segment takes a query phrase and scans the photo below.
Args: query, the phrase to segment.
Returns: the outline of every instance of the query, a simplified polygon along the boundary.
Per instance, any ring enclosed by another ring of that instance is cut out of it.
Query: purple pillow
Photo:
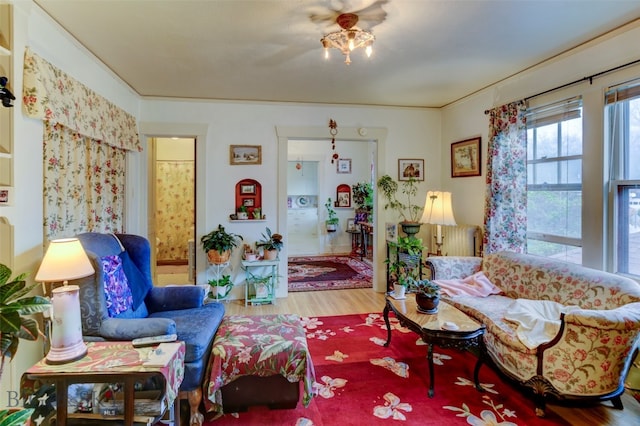
[[[103,271],[104,293],[109,317],[114,317],[121,313],[126,311],[132,307],[133,302],[131,289],[128,284],[127,278],[124,272],[121,258],[116,255],[111,256],[106,256],[101,258],[101,262]]]

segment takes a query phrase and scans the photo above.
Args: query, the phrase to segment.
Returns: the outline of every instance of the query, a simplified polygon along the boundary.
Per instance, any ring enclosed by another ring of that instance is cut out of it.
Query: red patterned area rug
[[[372,269],[370,265],[358,259],[346,256],[323,256],[289,257],[288,262],[288,291],[292,292],[303,291],[332,290],[339,289],[371,288],[373,279]]]
[[[488,365],[480,369],[480,381],[486,392],[478,392],[473,385],[473,374],[476,358],[470,353],[434,348],[435,372],[435,394],[432,399],[427,396],[428,379],[427,348],[416,334],[402,327],[392,318],[392,339],[389,348],[384,348],[387,333],[381,313],[330,317],[304,318],[309,348],[315,367],[316,382],[314,386],[316,394],[307,408],[299,402],[296,409],[270,410],[265,407],[252,407],[246,412],[225,414],[219,419],[204,424],[209,426],[244,425],[289,425],[293,426],[376,425],[478,425],[496,426],[569,425],[548,409],[546,418],[536,418],[532,400],[503,380]]]

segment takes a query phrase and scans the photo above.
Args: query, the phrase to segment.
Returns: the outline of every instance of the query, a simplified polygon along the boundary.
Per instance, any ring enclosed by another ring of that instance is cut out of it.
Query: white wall
[[[338,137],[351,138],[346,129],[369,128],[383,128],[387,129],[386,148],[378,151],[378,173],[397,176],[397,158],[439,158],[440,111],[431,109],[366,107],[295,104],[225,102],[221,101],[197,102],[158,100],[142,100],[141,117],[143,132],[154,127],[154,123],[165,123],[164,128],[170,128],[172,123],[193,123],[207,128],[206,134],[198,142],[196,164],[198,175],[196,238],[222,224],[230,231],[254,240],[268,227],[274,232],[287,233],[282,224],[286,225],[286,203],[284,207],[279,202],[281,184],[279,174],[279,155],[284,155],[286,164],[287,152],[280,153],[276,127],[292,126],[317,130],[322,129],[320,138],[325,138],[326,156],[331,153],[328,123],[331,117],[338,123]],[[246,177],[261,182],[263,191],[263,211],[267,217],[266,222],[229,222],[229,214],[234,211],[233,184]],[[262,165],[229,165],[229,145],[262,145]],[[441,165],[437,161],[427,162],[426,181],[419,186],[424,198],[428,188],[440,186]],[[199,272],[197,282],[202,283],[207,280],[204,272],[205,254],[198,249],[197,267]],[[392,213],[381,211],[382,222],[396,219]],[[286,296],[286,285],[282,284],[277,292],[279,297]],[[286,284],[285,263],[279,270]],[[233,262],[238,265],[240,253],[235,251]],[[286,245],[281,257],[286,259]],[[140,200],[146,196],[141,193],[137,193]],[[136,168],[141,174],[143,168]],[[382,289],[385,283],[378,283]]]
[[[629,25],[497,84],[442,109],[442,184],[444,189],[452,191],[454,212],[458,223],[482,224],[484,215],[484,197],[486,173],[485,160],[483,166],[482,177],[450,178],[449,152],[451,143],[478,135],[482,137],[483,159],[487,159],[488,127],[488,117],[484,115],[484,110],[534,95],[564,84],[640,59],[640,21]],[[534,106],[579,95],[583,96],[583,135],[584,141],[583,164],[583,264],[605,270],[607,263],[607,235],[605,223],[606,215],[606,197],[604,160],[603,95],[607,87],[640,77],[640,64],[595,78],[549,94],[531,99],[530,105]]]

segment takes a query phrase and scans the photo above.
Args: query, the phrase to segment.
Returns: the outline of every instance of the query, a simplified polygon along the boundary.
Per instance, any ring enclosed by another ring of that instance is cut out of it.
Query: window
[[[613,248],[613,258],[614,272],[640,277],[640,81],[608,90],[605,96],[605,126],[608,145],[610,149],[610,182],[612,206],[610,210],[611,224],[613,232],[609,242]]]
[[[527,252],[543,256],[557,258],[576,263],[582,263],[582,232],[581,227],[582,203],[582,98],[573,98],[561,102],[530,109],[527,114]]]

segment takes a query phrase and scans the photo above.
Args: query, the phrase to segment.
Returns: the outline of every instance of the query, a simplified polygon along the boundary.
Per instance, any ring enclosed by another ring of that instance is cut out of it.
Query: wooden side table
[[[134,416],[134,386],[137,381],[158,377],[164,384],[164,397],[166,407],[171,407],[174,426],[179,426],[179,404],[178,391],[183,379],[184,369],[185,343],[181,342],[174,346],[174,352],[166,358],[166,365],[144,365],[154,347],[134,348],[130,342],[87,342],[88,354],[80,360],[64,364],[47,364],[45,358],[24,372],[21,381],[22,397],[26,399],[29,395],[26,389],[33,389],[36,381],[53,383],[56,387],[56,398],[57,402],[56,425],[64,426],[71,417],[95,419],[102,423],[109,420],[124,420],[124,425],[133,425],[135,421],[152,422],[154,417]],[[124,416],[103,416],[99,414],[83,413],[67,413],[68,397],[68,386],[76,383],[124,383]]]

